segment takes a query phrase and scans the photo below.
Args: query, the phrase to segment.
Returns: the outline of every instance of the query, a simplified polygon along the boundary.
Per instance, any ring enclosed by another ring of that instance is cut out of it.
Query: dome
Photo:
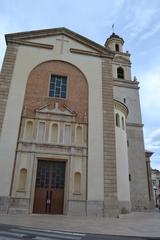
[[[123,38],[122,38],[118,35],[113,32],[110,36],[111,37],[107,38],[105,45],[107,44],[109,40],[114,39],[119,39],[122,43],[123,45],[124,41]]]

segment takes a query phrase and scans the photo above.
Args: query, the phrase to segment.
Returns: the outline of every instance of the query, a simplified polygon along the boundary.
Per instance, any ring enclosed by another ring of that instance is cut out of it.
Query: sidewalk
[[[70,231],[86,233],[92,233],[105,234],[118,235],[139,236],[156,237],[160,237],[160,211],[155,211],[153,212],[136,212],[124,215],[120,215],[120,218],[108,218],[80,217],[74,216],[52,215],[30,215],[26,216],[18,215],[6,215],[0,216],[0,224],[5,224],[22,226],[56,230]]]

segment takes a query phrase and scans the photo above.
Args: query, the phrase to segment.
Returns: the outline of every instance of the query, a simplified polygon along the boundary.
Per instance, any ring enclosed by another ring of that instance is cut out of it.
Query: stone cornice
[[[146,150],[145,151],[145,156],[147,157],[151,157],[154,153],[154,152]]]
[[[132,55],[128,52],[118,52],[118,55],[128,57],[130,57]],[[117,53],[117,51],[109,50],[114,53],[115,56]]]
[[[121,65],[131,67],[131,62],[128,60],[126,60],[118,58],[116,59],[114,59],[113,62],[115,65]]]
[[[139,82],[138,81],[126,80],[125,79],[123,80],[116,78],[114,78],[114,81],[118,81],[117,82],[130,84],[138,86]]]
[[[49,49],[53,49],[54,47],[54,46],[49,44],[45,44],[33,42],[22,40],[11,39],[7,41],[9,42],[7,43],[15,43],[19,45],[23,45],[33,47],[42,48]]]
[[[17,152],[27,152],[34,153],[39,155],[43,154],[46,155],[52,155],[53,157],[53,148],[55,148],[59,150],[60,151],[54,151],[54,155],[61,156],[75,156],[86,157],[88,156],[86,152],[87,148],[88,147],[84,145],[80,146],[70,145],[56,144],[44,143],[28,142],[21,140],[19,140],[18,143],[18,147]],[[43,149],[39,150],[38,147],[43,147]],[[32,147],[29,150],[28,146]],[[24,147],[27,146],[27,149]],[[74,150],[74,152],[72,151],[70,150]],[[63,149],[63,153],[62,151]]]
[[[115,99],[114,100],[114,107],[120,111],[124,113],[125,117],[127,118],[129,112],[127,106],[122,103],[119,101]]]
[[[71,49],[71,52],[74,53],[88,55],[101,57],[108,58],[114,58],[115,52],[109,49],[104,46],[97,43],[81,35],[66,28],[63,27],[61,28],[45,29],[33,31],[15,33],[7,34],[5,35],[6,43],[13,42],[18,44],[39,47],[52,49],[53,45],[37,43],[28,41],[33,39],[40,38],[62,35],[67,37],[85,46],[90,47],[91,51],[81,51],[78,49]],[[92,51],[92,50],[97,52],[97,55],[93,52]],[[129,56],[128,55],[124,53],[123,55]]]
[[[5,35],[6,43],[7,43],[11,40],[25,40],[39,38],[51,36],[64,35],[80,43],[93,49],[97,51],[106,53],[111,51],[109,50],[105,47],[83,36],[66,28],[63,27],[61,28],[45,29],[33,31],[23,32],[8,34]]]
[[[130,57],[132,55],[128,52],[118,52],[118,55]],[[116,51],[116,53],[117,53],[117,52]]]
[[[107,54],[100,52],[95,52],[89,51],[78,49],[70,48],[70,52],[72,53],[86,55],[98,57],[103,57],[112,58],[113,60],[113,54],[108,52]]]
[[[114,79],[114,83],[113,81],[114,86],[125,87],[126,88],[130,88],[139,89],[139,85],[138,87],[139,82],[135,81],[127,80]]]
[[[61,119],[59,119],[55,118],[54,120],[46,117],[43,118],[39,116],[31,117],[30,117],[23,115],[23,119],[29,120],[27,119],[32,120],[41,120],[51,122],[51,121],[54,122],[52,121],[57,122],[67,123],[71,123],[75,124],[77,122],[73,119],[69,120],[71,121],[67,120],[65,119],[67,118]],[[85,122],[79,122],[79,124],[83,125],[87,125],[89,123]]]
[[[59,107],[58,102],[57,102],[54,107],[49,104],[48,104],[37,109],[35,109],[35,111],[36,113],[45,114],[57,115],[73,117],[77,115],[77,113],[71,109],[71,108],[64,104],[63,109],[64,107],[63,112]]]
[[[144,125],[145,124],[137,123],[128,123],[127,121],[126,125],[129,127],[138,127],[142,128]]]
[[[113,60],[115,64],[120,64],[118,63],[124,64],[130,66],[131,66],[131,62],[129,58],[127,57],[129,56],[125,56],[121,55],[119,53],[114,55],[114,60]]]

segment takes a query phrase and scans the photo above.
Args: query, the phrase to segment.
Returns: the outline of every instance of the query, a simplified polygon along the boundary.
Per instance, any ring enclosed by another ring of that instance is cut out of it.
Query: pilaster
[[[0,110],[1,108],[0,115],[0,134],[1,136],[1,131],[4,117],[5,113],[6,106],[9,92],[10,85],[11,83],[12,75],[16,58],[17,50],[17,45],[15,44],[11,44],[9,43],[7,47],[5,56],[0,75]]]
[[[115,136],[114,115],[113,89],[112,68],[112,60],[108,58],[109,59],[105,58],[102,63],[102,83],[103,105],[103,131],[104,137],[103,135],[104,147],[104,216],[111,216],[116,217],[119,213],[118,209],[117,190],[117,184],[116,163],[116,151]]]

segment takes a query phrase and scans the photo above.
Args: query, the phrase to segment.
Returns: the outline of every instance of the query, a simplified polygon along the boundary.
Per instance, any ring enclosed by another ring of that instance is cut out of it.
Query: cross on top
[[[61,42],[61,47],[60,52],[62,55],[63,51],[64,44],[65,42],[69,42],[69,41],[64,39],[64,35],[62,35],[61,38],[56,39],[56,40]]]

